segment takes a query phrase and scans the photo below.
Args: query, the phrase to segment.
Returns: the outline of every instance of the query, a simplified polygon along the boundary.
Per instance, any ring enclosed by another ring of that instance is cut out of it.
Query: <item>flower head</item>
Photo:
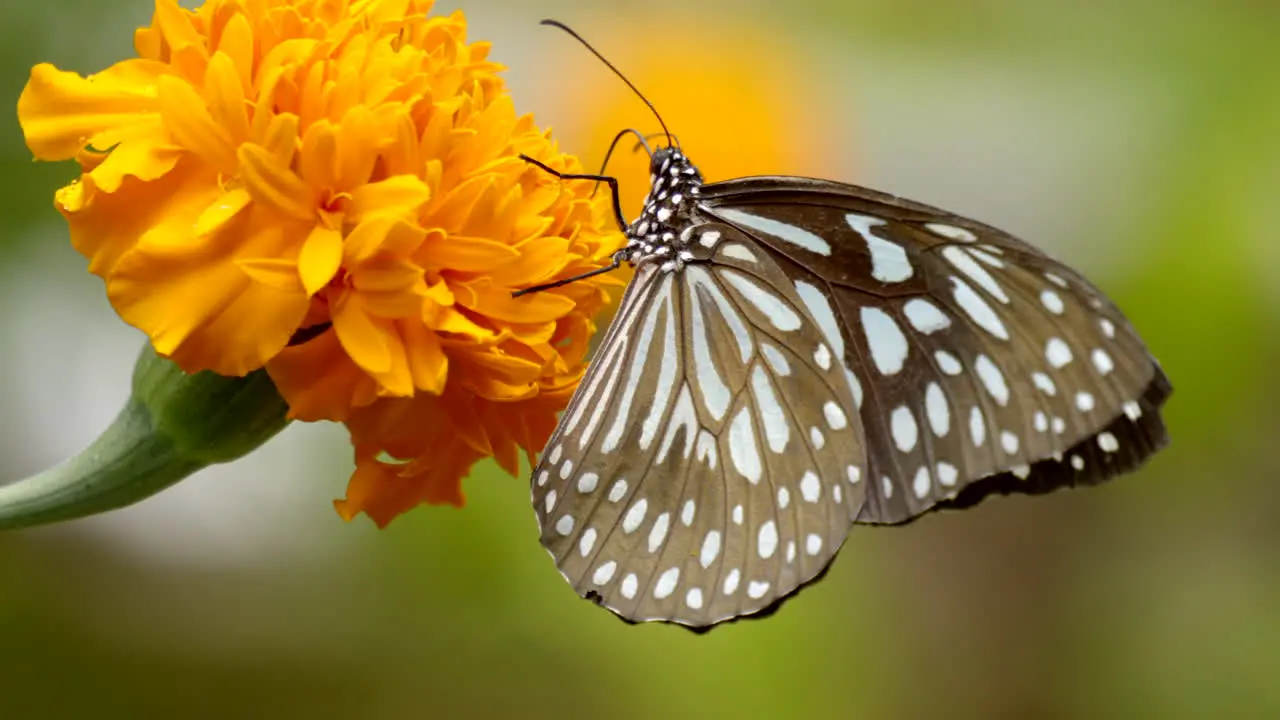
[[[581,373],[594,314],[608,301],[605,277],[512,299],[512,290],[600,267],[622,240],[611,227],[607,193],[590,199],[591,184],[559,181],[518,158],[523,153],[565,173],[582,169],[525,116],[518,117],[485,43],[467,43],[464,16],[428,17],[431,0],[211,0],[192,12],[169,0],[157,0],[153,22],[134,36],[138,56],[86,78],[39,64],[19,101],[19,114],[30,150],[41,160],[77,159],[82,175],[55,197],[77,249],[87,257],[120,317],[147,333],[156,351],[188,370],[241,376],[265,366],[296,419],[348,422],[359,462],[343,514],[368,510],[381,523],[420,502],[462,502],[458,482],[475,461],[490,454],[515,473],[520,453],[539,451]]]

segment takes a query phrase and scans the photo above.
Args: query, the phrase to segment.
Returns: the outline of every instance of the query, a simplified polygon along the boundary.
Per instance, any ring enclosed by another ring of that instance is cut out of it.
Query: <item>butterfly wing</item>
[[[864,430],[869,459],[867,497],[860,522],[899,524],[936,507],[966,507],[993,493],[1039,493],[1073,485],[1094,484],[1134,468],[1168,443],[1159,409],[1171,392],[1169,381],[1123,314],[1084,277],[1041,251],[997,229],[926,205],[860,187],[807,178],[756,177],[703,186],[699,209],[751,236],[807,298],[814,318],[824,318],[838,332]]]
[[[824,572],[864,505],[866,454],[860,417],[850,411],[853,391],[828,326],[814,319],[802,293],[756,241],[727,225],[709,224],[688,229],[697,260],[674,272],[656,262],[642,262],[603,342],[533,474],[532,495],[544,545],[574,589],[629,621],[664,620],[700,628],[739,616],[765,612]]]

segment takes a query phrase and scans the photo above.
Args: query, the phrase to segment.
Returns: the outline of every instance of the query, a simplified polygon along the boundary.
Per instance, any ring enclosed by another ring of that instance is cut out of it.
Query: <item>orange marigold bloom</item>
[[[192,12],[169,0],[157,0],[152,24],[135,33],[137,55],[88,78],[39,64],[18,102],[28,146],[40,160],[77,159],[83,174],[55,197],[77,249],[87,257],[121,318],[147,333],[155,349],[187,370],[239,375],[266,367],[296,419],[346,421],[353,435],[358,467],[340,511],[346,518],[365,510],[380,524],[421,502],[462,503],[459,482],[476,460],[492,455],[511,473],[518,471],[519,451],[539,452],[581,374],[594,314],[608,301],[606,277],[513,299],[512,290],[598,268],[623,241],[612,225],[607,192],[590,199],[591,183],[559,181],[518,158],[523,153],[565,172],[582,172],[578,160],[563,154],[529,116],[518,117],[485,43],[466,43],[464,16],[427,17],[432,0],[211,0]]]

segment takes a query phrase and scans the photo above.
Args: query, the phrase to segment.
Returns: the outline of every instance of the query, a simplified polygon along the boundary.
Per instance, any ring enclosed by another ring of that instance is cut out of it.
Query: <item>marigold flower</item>
[[[591,183],[560,181],[518,159],[522,153],[564,172],[582,171],[528,116],[517,116],[486,43],[467,43],[463,14],[428,18],[432,0],[210,0],[192,12],[169,0],[157,0],[152,24],[134,35],[138,56],[85,78],[44,64],[36,66],[17,106],[28,145],[39,160],[77,159],[82,175],[55,196],[76,247],[88,260],[122,319],[147,333],[155,350],[187,370],[241,376],[265,367],[296,419],[347,422],[359,465],[339,510],[346,518],[364,510],[380,524],[421,502],[462,503],[459,481],[477,460],[490,455],[515,474],[520,452],[539,452],[583,369],[593,318],[618,280],[603,277],[513,299],[512,290],[600,267],[623,240],[613,227],[606,192],[591,199]]]

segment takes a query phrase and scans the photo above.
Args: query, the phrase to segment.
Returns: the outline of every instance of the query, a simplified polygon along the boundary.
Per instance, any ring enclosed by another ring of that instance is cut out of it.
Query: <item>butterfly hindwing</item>
[[[862,522],[893,523],[907,521],[936,506],[971,504],[990,492],[1045,492],[1056,487],[1095,483],[1136,466],[1167,442],[1157,409],[1167,396],[1167,380],[1121,312],[1082,276],[1047,255],[999,230],[917,203],[849,185],[796,178],[752,178],[703,186],[705,211],[755,237],[796,283],[812,283],[835,309],[856,383],[862,387],[860,410],[867,435],[871,481]]]

